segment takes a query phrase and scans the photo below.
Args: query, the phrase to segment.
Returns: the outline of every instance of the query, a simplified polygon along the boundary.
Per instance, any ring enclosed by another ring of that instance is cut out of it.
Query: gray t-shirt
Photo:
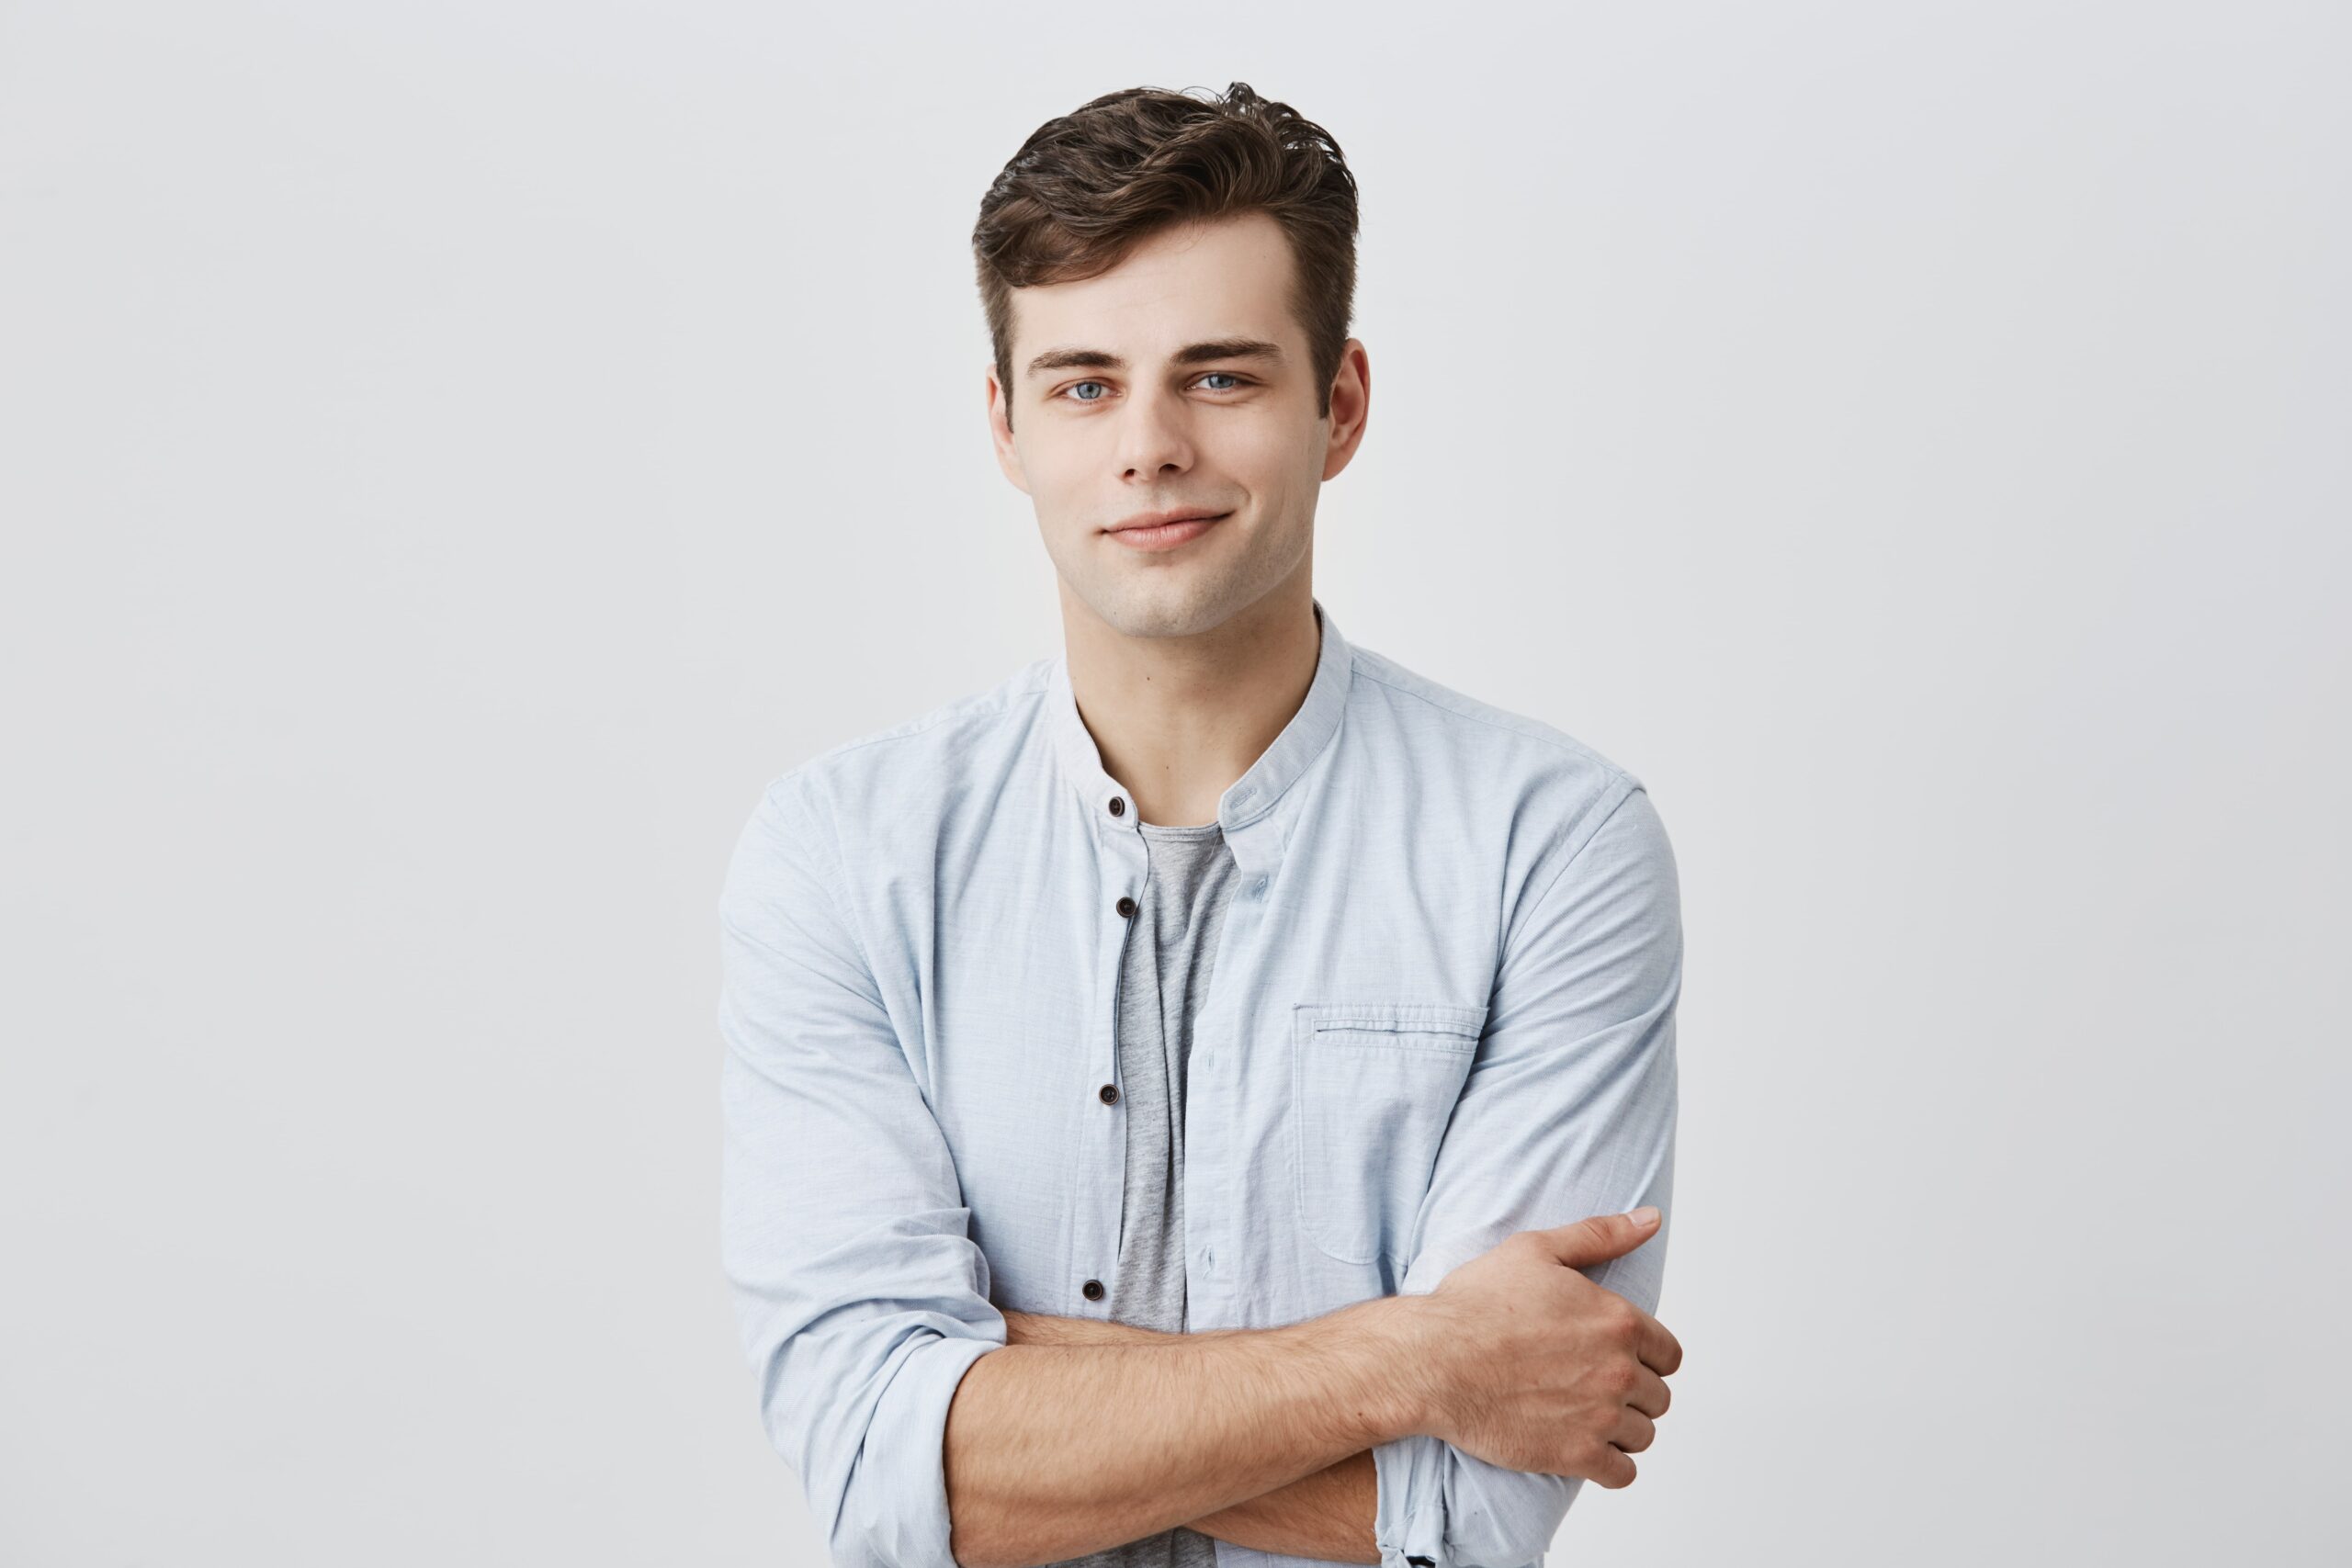
[[[1118,1010],[1119,1097],[1125,1112],[1125,1158],[1118,1270],[1109,1314],[1112,1320],[1167,1332],[1183,1332],[1188,1325],[1182,1192],[1185,1083],[1193,1021],[1209,987],[1216,942],[1238,869],[1217,822],[1191,826],[1138,825],[1149,859],[1145,888],[1123,954]],[[1216,1568],[1215,1539],[1181,1526],[1123,1545],[1068,1561],[1049,1568]]]

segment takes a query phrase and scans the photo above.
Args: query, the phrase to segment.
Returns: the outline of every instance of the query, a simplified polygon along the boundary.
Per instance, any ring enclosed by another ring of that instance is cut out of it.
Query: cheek
[[[1064,433],[1056,433],[1051,438],[1028,440],[1022,448],[1023,468],[1034,496],[1042,501],[1057,496],[1070,494],[1079,489],[1090,468],[1081,444],[1071,442]]]
[[[1317,468],[1319,461],[1317,426],[1285,419],[1238,424],[1214,448],[1217,466],[1253,490],[1271,491],[1292,485],[1299,474]]]

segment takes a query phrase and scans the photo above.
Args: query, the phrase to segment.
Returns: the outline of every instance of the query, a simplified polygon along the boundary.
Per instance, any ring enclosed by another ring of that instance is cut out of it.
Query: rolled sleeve
[[[1595,1282],[1655,1314],[1661,1290],[1671,1204],[1677,1099],[1675,1015],[1682,964],[1677,868],[1664,828],[1645,789],[1630,779],[1510,934],[1476,1061],[1450,1121],[1415,1227],[1416,1246],[1399,1293],[1427,1293],[1451,1270],[1515,1233],[1656,1203],[1664,1214],[1657,1234],[1630,1253],[1582,1270]],[[1583,1483],[1582,1478],[1516,1472],[1476,1458],[1434,1437],[1418,1434],[1377,1446],[1375,1536],[1384,1568],[1525,1568],[1541,1562]]]
[[[791,774],[772,785],[739,840],[721,901],[722,1259],[769,1439],[796,1472],[835,1562],[848,1568],[955,1568],[943,1452],[947,1413],[962,1376],[980,1355],[1007,1343],[1004,1318],[989,1299],[989,1262],[974,1242],[950,1150],[908,1059],[849,914],[832,844]]]

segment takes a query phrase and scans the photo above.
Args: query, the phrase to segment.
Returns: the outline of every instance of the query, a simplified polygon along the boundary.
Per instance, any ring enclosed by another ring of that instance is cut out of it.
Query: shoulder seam
[[[1374,682],[1412,697],[1449,714],[1577,755],[1600,767],[1616,782],[1640,788],[1641,782],[1627,771],[1581,742],[1553,727],[1522,716],[1510,716],[1519,722],[1508,723],[1486,714],[1440,700],[1432,694],[1383,676],[1360,660],[1355,662],[1356,672]]]
[[[1041,683],[1012,689],[991,698],[991,694],[981,694],[951,702],[932,712],[875,734],[845,739],[816,752],[771,781],[772,784],[797,776],[824,761],[890,741],[912,739],[957,718],[979,716],[994,721],[1008,717],[1018,705],[1041,699],[1046,689]]]

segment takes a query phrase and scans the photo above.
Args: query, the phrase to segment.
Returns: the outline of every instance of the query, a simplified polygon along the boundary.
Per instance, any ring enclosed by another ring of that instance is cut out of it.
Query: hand
[[[1622,1213],[1512,1234],[1487,1252],[1455,1268],[1424,1299],[1422,1353],[1430,1382],[1422,1428],[1487,1462],[1523,1472],[1585,1477],[1613,1490],[1632,1483],[1637,1470],[1628,1455],[1647,1449],[1670,1399],[1664,1379],[1681,1364],[1679,1342],[1650,1314],[1577,1271],[1629,1252],[1657,1233],[1657,1211],[1642,1223]]]

